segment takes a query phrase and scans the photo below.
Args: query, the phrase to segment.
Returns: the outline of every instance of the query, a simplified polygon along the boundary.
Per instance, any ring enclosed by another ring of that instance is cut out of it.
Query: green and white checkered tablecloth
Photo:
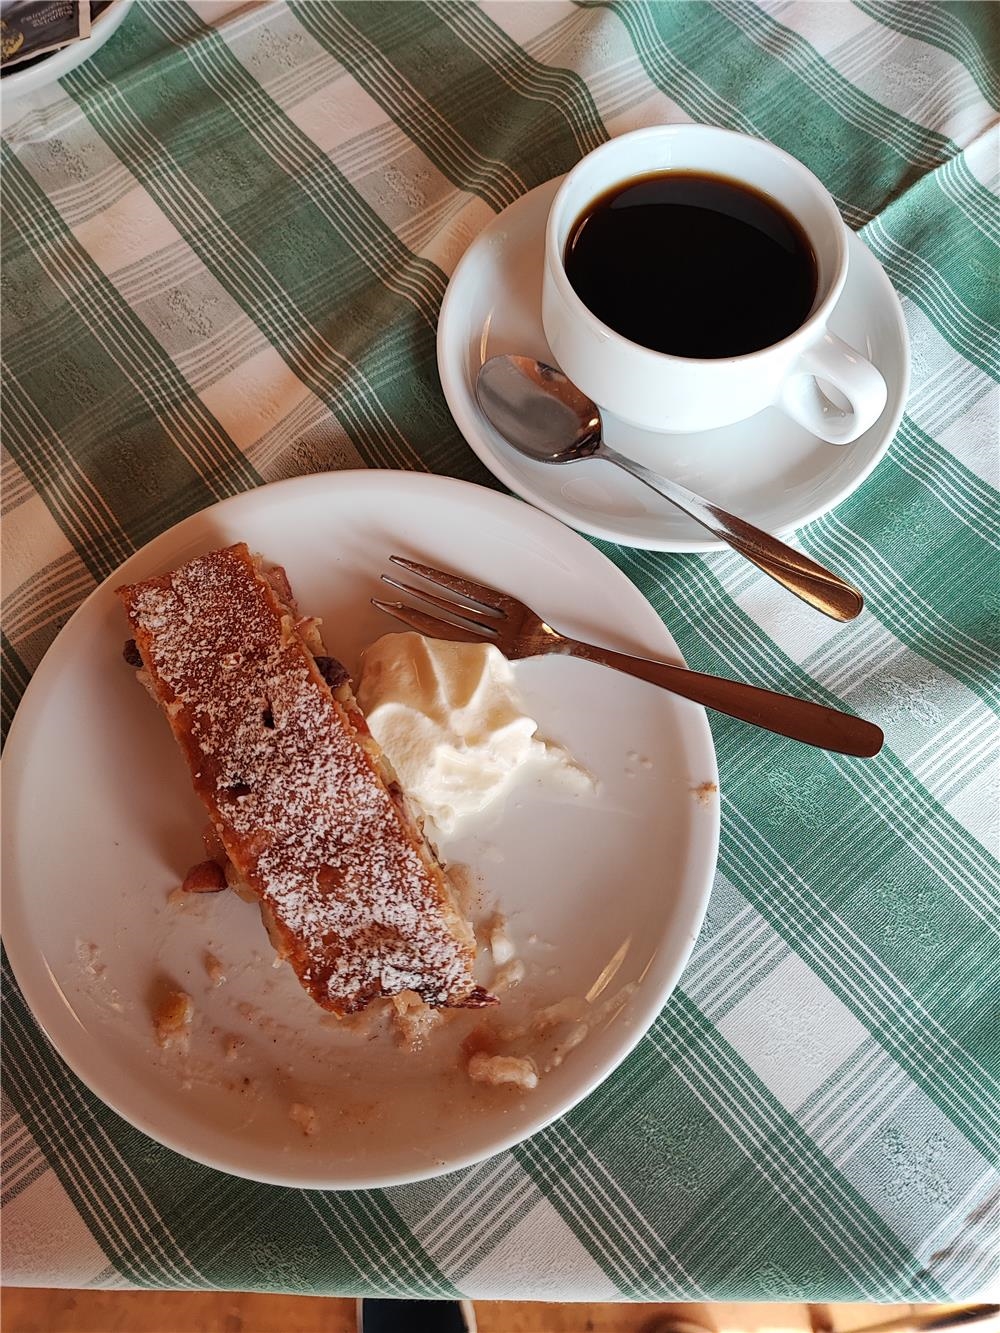
[[[115,38],[50,92],[3,110],[4,704],[7,720],[41,655],[85,595],[137,547],[188,513],[262,482],[314,470],[364,466],[433,470],[494,485],[450,421],[435,372],[435,321],[447,279],[470,240],[494,213],[610,136],[644,123],[696,119],[768,137],[805,161],[826,184],[902,295],[914,356],[912,395],[890,452],[861,491],[800,534],[807,551],[863,584],[869,609],[849,627],[821,621],[732,554],[673,557],[605,547],[662,614],[694,667],[853,707],[884,726],[888,746],[872,763],[843,760],[713,717],[724,791],[720,867],[706,925],[680,986],[646,1038],[617,1074],[567,1117],[522,1146],[471,1170],[417,1186],[344,1195],[282,1190],[222,1176],[162,1149],[106,1110],[59,1062],[7,977],[4,1096],[6,1277],[10,1282],[570,1298],[827,1298],[932,1301],[981,1293],[997,1282],[1000,1226],[1000,900],[997,865],[998,371],[998,9],[986,4],[862,3],[339,3],[245,4],[139,0]]]

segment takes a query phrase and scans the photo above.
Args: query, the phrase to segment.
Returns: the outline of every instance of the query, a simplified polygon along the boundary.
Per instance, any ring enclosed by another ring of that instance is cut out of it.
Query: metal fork
[[[457,642],[493,642],[508,659],[515,660],[550,654],[564,654],[608,666],[663,688],[699,704],[776,733],[826,750],[862,757],[873,757],[883,746],[883,732],[872,722],[792,696],[581,642],[560,633],[514,596],[462,577],[393,554],[391,563],[449,591],[449,598],[383,574],[382,581],[439,609],[450,618],[444,619],[403,603],[372,599],[373,605],[423,635]]]

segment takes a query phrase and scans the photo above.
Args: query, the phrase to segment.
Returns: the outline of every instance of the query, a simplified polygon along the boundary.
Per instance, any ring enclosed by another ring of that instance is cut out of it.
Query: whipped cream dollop
[[[528,770],[548,783],[577,796],[593,791],[595,782],[562,748],[537,736],[538,723],[527,714],[517,690],[511,665],[494,645],[483,643],[456,643],[430,639],[413,632],[385,635],[364,653],[358,698],[372,733],[390,760],[405,791],[418,803],[442,833],[453,832],[464,817],[482,812],[508,790],[521,772]]]

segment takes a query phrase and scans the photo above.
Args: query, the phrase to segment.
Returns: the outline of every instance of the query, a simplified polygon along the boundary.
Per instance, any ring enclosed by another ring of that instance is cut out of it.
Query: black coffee
[[[657,351],[690,358],[723,358],[749,353],[774,344],[796,330],[809,315],[817,290],[816,260],[806,236],[796,221],[775,201],[742,184],[717,176],[674,171],[637,178],[602,194],[578,219],[571,230],[564,259],[567,275],[578,296],[598,318],[627,339]]]

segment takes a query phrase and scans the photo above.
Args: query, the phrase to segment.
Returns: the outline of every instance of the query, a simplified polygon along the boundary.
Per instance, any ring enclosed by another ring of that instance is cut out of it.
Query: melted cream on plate
[[[429,639],[415,633],[385,635],[365,652],[358,697],[371,731],[393,765],[404,788],[442,833],[452,833],[461,820],[485,810],[510,789],[519,775],[529,770],[567,792],[583,794],[594,790],[593,780],[562,748],[537,736],[538,723],[528,715],[517,691],[512,667],[495,646],[484,643],[455,643]]]

